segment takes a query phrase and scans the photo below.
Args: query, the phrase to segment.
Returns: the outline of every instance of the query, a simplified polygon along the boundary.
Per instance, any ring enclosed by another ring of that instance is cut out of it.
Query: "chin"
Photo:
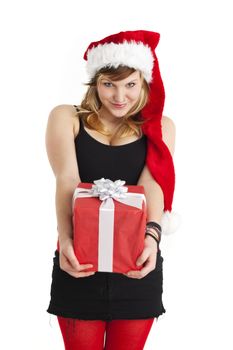
[[[131,107],[126,106],[126,107],[121,109],[117,109],[113,107],[109,107],[108,109],[110,113],[116,116],[122,116],[122,117],[127,114]]]

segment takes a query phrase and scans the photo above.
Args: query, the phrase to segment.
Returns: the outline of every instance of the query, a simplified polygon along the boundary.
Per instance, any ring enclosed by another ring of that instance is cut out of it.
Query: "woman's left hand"
[[[143,268],[140,270],[132,270],[125,274],[124,273],[125,276],[140,279],[144,277],[150,272],[155,269],[157,260],[157,256],[158,248],[157,243],[154,239],[154,238],[148,235],[145,236],[144,244],[144,248],[141,254],[138,258],[135,265],[139,266],[144,264]]]

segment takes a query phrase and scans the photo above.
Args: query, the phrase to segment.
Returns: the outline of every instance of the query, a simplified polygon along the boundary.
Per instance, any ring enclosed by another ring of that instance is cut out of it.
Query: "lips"
[[[114,107],[118,108],[122,108],[126,106],[126,104],[113,104]]]

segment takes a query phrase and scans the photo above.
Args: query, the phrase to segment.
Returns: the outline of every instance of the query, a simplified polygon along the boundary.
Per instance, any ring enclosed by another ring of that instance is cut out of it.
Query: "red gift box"
[[[88,269],[85,271],[96,271],[109,272],[126,273],[130,270],[141,270],[141,266],[136,266],[136,260],[142,252],[144,248],[144,244],[146,223],[146,200],[143,186],[135,185],[122,186],[125,181],[118,180],[114,182],[110,180],[102,178],[93,182],[96,184],[102,184],[111,183],[125,192],[119,195],[119,191],[109,190],[107,196],[104,187],[83,182],[79,183],[73,195],[73,234],[74,252],[80,264],[93,264],[93,268]],[[97,186],[100,193],[98,193],[92,189]]]

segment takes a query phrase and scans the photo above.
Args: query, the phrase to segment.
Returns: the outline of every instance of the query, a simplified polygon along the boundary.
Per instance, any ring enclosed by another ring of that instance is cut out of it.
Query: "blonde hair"
[[[99,110],[102,104],[98,96],[97,87],[99,82],[105,77],[109,77],[112,81],[116,81],[124,79],[137,70],[126,66],[120,66],[117,68],[109,67],[105,67],[99,70],[93,78],[89,82],[84,84],[85,85],[89,86],[89,87],[80,105],[77,105],[78,109],[76,115],[83,119],[84,125],[88,128],[93,129],[107,136],[111,135],[103,124],[99,118]],[[141,109],[145,106],[148,100],[149,90],[149,86],[140,71],[140,77],[142,84],[141,91],[137,102],[129,111],[126,115],[122,117],[122,122],[114,134],[114,138],[119,138],[134,135],[142,136],[141,126],[144,122],[144,121],[139,113]]]

